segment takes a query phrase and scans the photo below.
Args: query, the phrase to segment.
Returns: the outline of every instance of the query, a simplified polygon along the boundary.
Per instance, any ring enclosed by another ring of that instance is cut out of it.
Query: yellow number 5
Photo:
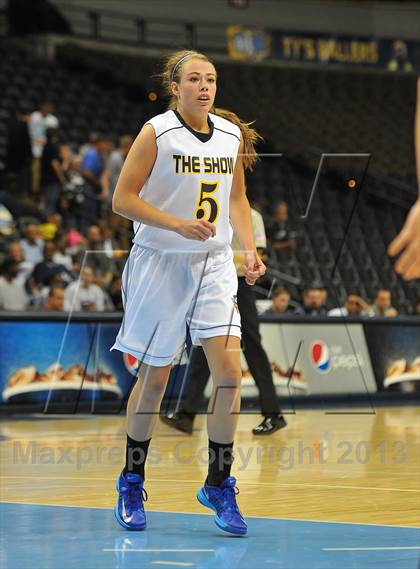
[[[196,219],[201,220],[205,220],[214,223],[217,219],[220,210],[218,202],[214,195],[218,187],[219,182],[210,183],[206,182],[200,182],[200,194],[195,214]]]

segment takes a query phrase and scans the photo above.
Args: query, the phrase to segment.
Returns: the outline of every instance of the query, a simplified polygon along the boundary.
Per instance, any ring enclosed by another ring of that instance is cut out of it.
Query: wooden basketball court
[[[146,472],[148,527],[147,532],[125,532],[115,521],[112,510],[116,499],[115,480],[123,464],[125,444],[125,420],[123,416],[36,417],[24,420],[7,420],[2,423],[2,477],[1,481],[2,523],[7,540],[4,551],[10,567],[39,566],[33,564],[34,540],[40,530],[46,556],[42,565],[42,549],[36,553],[42,566],[74,566],[78,559],[90,560],[85,566],[122,567],[166,565],[208,567],[391,567],[398,559],[398,567],[416,567],[420,549],[418,526],[420,521],[419,448],[419,408],[406,406],[372,409],[299,410],[287,416],[288,427],[269,437],[254,437],[250,430],[259,420],[259,415],[241,415],[235,445],[235,461],[232,472],[238,481],[240,507],[249,522],[249,535],[243,539],[229,538],[218,529],[194,496],[207,472],[207,438],[204,415],[196,419],[194,436],[182,435],[159,422],[150,449]],[[14,543],[17,565],[9,558]],[[305,565],[311,557],[313,565]]]

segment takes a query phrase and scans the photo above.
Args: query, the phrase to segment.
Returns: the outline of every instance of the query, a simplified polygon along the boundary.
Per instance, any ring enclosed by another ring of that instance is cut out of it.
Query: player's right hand
[[[420,278],[420,197],[412,207],[409,213],[402,229],[388,247],[388,251],[389,255],[394,256],[401,254],[395,264],[396,271],[406,280]]]
[[[177,232],[184,237],[188,239],[203,241],[207,240],[207,239],[216,235],[216,226],[208,221],[202,220],[185,220],[179,227]]]

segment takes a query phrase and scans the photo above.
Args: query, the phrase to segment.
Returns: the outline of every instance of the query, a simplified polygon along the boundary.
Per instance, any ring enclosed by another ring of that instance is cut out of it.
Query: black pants
[[[238,306],[241,317],[243,350],[248,366],[258,388],[262,415],[267,416],[272,416],[280,413],[280,406],[274,387],[271,368],[267,355],[261,343],[259,328],[258,313],[256,308],[254,292],[252,286],[247,285],[244,277],[239,277],[237,298]],[[195,415],[201,404],[204,392],[210,373],[206,357],[202,347],[196,345],[191,352],[185,386],[186,397],[183,401],[182,410],[190,414]]]

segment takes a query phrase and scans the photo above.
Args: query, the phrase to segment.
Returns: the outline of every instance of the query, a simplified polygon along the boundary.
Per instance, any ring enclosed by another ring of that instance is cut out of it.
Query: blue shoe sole
[[[131,526],[125,523],[121,517],[118,510],[118,498],[114,510],[114,514],[116,519],[121,526],[130,531],[141,531],[145,530],[147,526],[147,522],[141,525],[135,526]],[[119,479],[118,477],[116,484],[116,489],[119,494]]]
[[[236,535],[246,535],[247,531],[247,528],[241,529],[235,527],[225,523],[221,520],[217,514],[217,511],[213,505],[207,499],[204,493],[202,487],[196,495],[198,500],[202,505],[211,509],[216,513],[214,520],[217,526],[222,530],[228,533]]]

